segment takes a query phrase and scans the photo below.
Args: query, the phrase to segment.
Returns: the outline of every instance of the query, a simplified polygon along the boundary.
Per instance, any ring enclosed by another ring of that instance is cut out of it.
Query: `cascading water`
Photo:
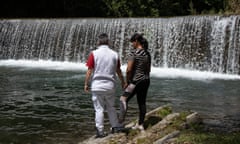
[[[147,111],[166,104],[171,105],[176,111],[190,110],[199,112],[205,124],[211,129],[223,132],[240,132],[240,126],[239,95],[240,75],[240,41],[239,37],[240,33],[239,16],[203,16],[193,17],[162,18],[141,18],[119,19],[37,19],[0,20],[0,143],[75,143],[95,134],[94,127],[94,113],[90,93],[84,93],[83,89],[86,67],[85,62],[90,50],[95,49],[96,37],[103,32],[107,32],[112,40],[112,46],[121,56],[123,63],[126,63],[126,56],[131,46],[128,39],[136,31],[144,33],[149,42],[153,65],[151,72],[151,86],[149,90],[147,101]],[[134,120],[138,114],[138,106],[135,98],[130,102],[131,108],[129,110],[128,121]],[[120,87],[117,92],[118,97],[122,92]]]
[[[118,19],[44,19],[36,20],[32,19],[10,20],[0,20],[0,59],[19,59],[65,61],[76,62],[85,62],[90,50],[94,49],[97,35],[103,32],[108,33],[112,41],[112,48],[119,52],[124,64],[126,61],[125,57],[131,47],[128,40],[135,31],[144,33],[149,42],[153,61],[153,66],[158,67],[177,68],[181,68],[215,72],[233,74],[240,74],[240,16],[230,16],[226,17],[220,16],[203,16],[193,17],[162,18],[140,18]]]

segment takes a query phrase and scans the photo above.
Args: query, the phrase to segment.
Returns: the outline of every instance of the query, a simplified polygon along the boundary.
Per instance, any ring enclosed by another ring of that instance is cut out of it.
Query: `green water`
[[[13,143],[21,144],[32,143],[77,143],[87,138],[95,133],[94,126],[94,112],[91,99],[91,95],[83,92],[83,87],[85,75],[85,71],[77,71],[51,70],[32,68],[8,67],[0,66],[0,143],[6,144]],[[204,122],[210,126],[223,130],[240,130],[240,97],[239,80],[193,80],[185,78],[178,78],[160,77],[152,76],[151,83],[147,99],[147,110],[149,111],[157,107],[168,104],[173,107],[174,111],[191,110],[199,112],[204,119]],[[137,118],[137,113],[138,115],[136,100],[134,97],[130,102],[130,106],[127,118],[127,122]],[[119,87],[117,91],[117,97],[122,92]],[[106,118],[106,130],[110,127]],[[116,98],[116,106],[118,104]]]

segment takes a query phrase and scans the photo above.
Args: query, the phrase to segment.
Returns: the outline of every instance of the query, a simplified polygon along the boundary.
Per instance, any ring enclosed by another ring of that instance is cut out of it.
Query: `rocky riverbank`
[[[189,112],[182,112],[178,113],[172,111],[171,107],[167,106],[162,106],[147,113],[144,126],[145,130],[145,131],[134,130],[130,129],[122,133],[111,134],[106,137],[102,138],[96,138],[93,136],[86,140],[82,142],[79,142],[79,144],[157,144],[174,143],[174,142],[181,132],[183,130],[187,128],[191,125],[196,124],[201,122],[201,119],[198,114],[199,113],[187,111]],[[130,128],[138,121],[136,119],[135,121],[130,123],[125,127]]]

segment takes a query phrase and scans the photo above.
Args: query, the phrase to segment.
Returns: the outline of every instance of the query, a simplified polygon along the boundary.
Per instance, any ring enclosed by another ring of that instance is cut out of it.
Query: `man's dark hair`
[[[103,33],[99,35],[98,38],[97,45],[109,45],[109,39],[107,34],[105,33]]]

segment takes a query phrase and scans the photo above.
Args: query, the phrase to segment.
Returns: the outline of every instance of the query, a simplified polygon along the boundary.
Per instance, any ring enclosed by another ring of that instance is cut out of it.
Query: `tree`
[[[133,0],[129,1],[125,0],[103,0],[107,8],[107,16],[126,17],[152,17],[167,16],[186,15],[189,13],[188,10],[189,9],[188,0],[139,0]]]
[[[9,0],[1,2],[0,8],[0,18],[2,17],[13,18],[18,17],[23,18],[27,17],[36,18],[48,18],[57,17],[55,18],[64,17],[62,18],[71,17],[158,17],[162,16],[166,17],[173,16],[194,15],[199,14],[206,14],[229,13],[240,14],[240,0],[130,0],[66,0],[37,0],[33,1],[23,0]]]
[[[192,0],[194,7],[196,10],[197,14],[215,14],[220,12],[224,10],[224,0]]]
[[[240,0],[224,0],[224,4],[226,12],[229,13],[240,14]]]
[[[142,1],[138,0],[130,0],[132,1],[126,0],[103,0],[107,8],[107,16],[122,17],[143,17],[158,16],[158,10],[154,7],[151,6],[154,5],[154,0],[146,0]]]

